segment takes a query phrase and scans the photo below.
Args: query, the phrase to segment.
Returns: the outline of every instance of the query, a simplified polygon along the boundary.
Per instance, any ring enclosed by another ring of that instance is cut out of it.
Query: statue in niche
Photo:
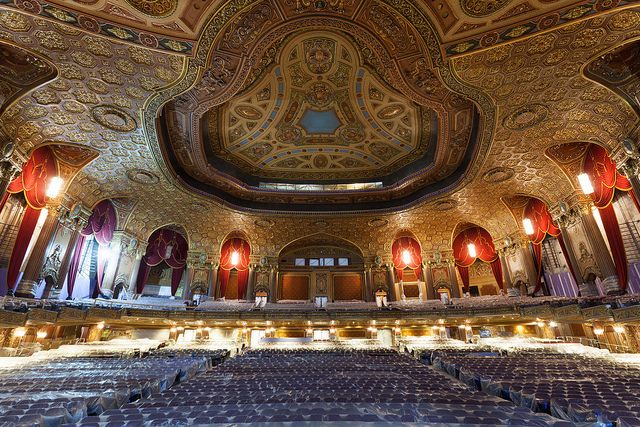
[[[318,274],[316,277],[316,293],[326,295],[327,291],[327,275],[325,274]]]
[[[56,244],[56,245],[51,253],[45,260],[42,270],[42,277],[45,277],[49,275],[57,277],[57,274],[61,264],[60,254],[61,252],[61,248],[60,244]]]

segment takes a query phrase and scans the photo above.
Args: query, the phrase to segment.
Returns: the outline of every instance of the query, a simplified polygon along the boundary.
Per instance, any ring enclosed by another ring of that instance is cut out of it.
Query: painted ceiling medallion
[[[155,17],[165,17],[171,15],[176,9],[178,4],[178,0],[126,0],[133,8],[147,15]]]
[[[136,129],[137,125],[135,119],[122,109],[118,107],[110,105],[100,105],[92,108],[92,116],[99,124],[110,129],[121,132],[129,132]]]
[[[458,204],[456,200],[452,199],[445,199],[447,200],[442,200],[435,203],[434,208],[435,210],[442,211],[446,211],[454,209]]]
[[[262,228],[268,228],[274,225],[274,223],[272,220],[264,218],[261,218],[254,221],[255,225]]]
[[[510,114],[503,121],[503,125],[507,128],[513,130],[523,130],[536,125],[545,120],[548,114],[548,108],[542,104],[533,104],[526,105]]]
[[[513,169],[504,167],[497,167],[491,169],[484,173],[482,177],[484,181],[491,183],[498,183],[503,182],[510,179],[515,175],[515,171]]]
[[[368,223],[369,226],[375,228],[379,228],[384,226],[388,224],[389,221],[385,219],[377,218],[371,219]]]
[[[149,185],[154,184],[159,182],[159,178],[154,174],[152,172],[141,169],[134,169],[127,171],[127,177],[132,181],[140,184]]]
[[[351,40],[337,34],[317,33],[303,33],[284,44],[280,53],[280,62],[248,91],[225,104],[209,123],[210,135],[216,134],[221,141],[213,146],[216,156],[246,170],[247,164],[253,176],[294,180],[352,180],[382,176],[389,173],[401,162],[406,164],[422,156],[425,144],[421,144],[421,135],[429,135],[429,121],[422,122],[423,110],[381,82],[377,75],[362,66],[358,49]]]
[[[491,14],[501,9],[511,2],[511,0],[461,0],[460,4],[463,10],[468,16],[475,17],[483,17]]]

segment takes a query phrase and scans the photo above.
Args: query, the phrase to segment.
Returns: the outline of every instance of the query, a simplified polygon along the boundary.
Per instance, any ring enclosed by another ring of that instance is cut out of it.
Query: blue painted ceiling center
[[[306,132],[308,134],[335,134],[336,131],[342,124],[337,116],[336,112],[332,109],[324,111],[313,110],[311,109],[306,109],[301,118],[299,124]]]

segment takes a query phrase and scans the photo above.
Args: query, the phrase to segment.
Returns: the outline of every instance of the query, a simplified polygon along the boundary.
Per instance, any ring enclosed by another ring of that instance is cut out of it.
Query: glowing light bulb
[[[239,263],[239,256],[240,256],[238,252],[236,251],[234,251],[231,255],[231,264],[235,266]]]
[[[21,338],[25,336],[27,331],[23,328],[16,328],[13,333],[15,337]]]
[[[50,179],[45,192],[46,197],[50,198],[54,198],[58,196],[63,187],[64,181],[61,177],[55,176]]]
[[[625,332],[624,326],[620,325],[614,325],[613,328],[614,332],[618,333],[620,334]]]
[[[477,255],[476,248],[474,243],[469,243],[467,246],[468,251],[468,255],[473,258],[475,258]]]
[[[405,264],[411,264],[412,260],[412,258],[411,254],[409,250],[404,250],[402,254],[402,259]]]
[[[600,327],[597,327],[593,329],[594,334],[597,335],[602,335],[604,333],[604,329]]]
[[[533,235],[534,233],[534,229],[532,221],[528,218],[524,218],[522,222],[523,224],[524,230],[527,235]]]
[[[589,176],[587,173],[583,173],[579,175],[578,176],[578,180],[581,187],[582,191],[585,195],[588,195],[594,193],[594,189]]]
[[[550,321],[549,324],[550,327],[554,328],[558,326],[558,323],[554,321]]]
[[[47,334],[47,332],[45,331],[38,331],[36,335],[36,336],[38,339],[42,339],[46,338]]]

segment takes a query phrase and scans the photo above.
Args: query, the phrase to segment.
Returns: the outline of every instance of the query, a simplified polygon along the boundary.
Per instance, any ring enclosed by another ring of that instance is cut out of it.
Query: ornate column
[[[40,231],[26,264],[23,275],[15,291],[16,296],[30,298],[35,296],[37,285],[41,278],[42,267],[43,268],[48,247],[58,228],[60,215],[65,214],[59,203],[47,205],[47,216]]]
[[[574,249],[573,238],[570,234],[567,227],[571,221],[571,217],[568,215],[562,215],[554,219],[558,225],[565,247],[567,262],[576,276],[574,278],[582,296],[597,295],[597,288],[583,283],[583,272],[582,272]]]
[[[638,175],[640,171],[640,155],[635,144],[632,139],[628,138],[622,141],[623,150],[620,150],[611,158],[616,164],[620,172],[626,176],[630,183],[634,194],[640,201],[640,179]]]
[[[109,246],[109,255],[102,282],[101,293],[105,298],[113,298],[113,290],[117,274],[121,261],[121,255],[124,247],[128,247],[128,242],[133,238],[122,230],[119,230],[114,232],[113,238]]]
[[[456,269],[454,260],[447,261],[450,282],[451,292],[451,298],[460,298],[460,288],[458,282]]]
[[[394,268],[392,264],[388,264],[386,265],[387,273],[387,278],[388,294],[387,298],[389,302],[396,301],[397,297],[395,291],[395,289]]]
[[[210,275],[209,290],[208,295],[212,298],[216,299],[218,275],[219,269],[219,264],[215,263],[212,263],[210,267]]]
[[[137,241],[138,242],[136,247],[131,249],[135,252],[131,254],[134,255],[133,265],[131,273],[129,277],[129,287],[128,292],[131,296],[137,293],[137,279],[138,275],[141,265],[141,260],[146,251],[147,245],[148,247],[148,242],[141,243]]]
[[[527,294],[531,294],[536,286],[537,276],[537,272],[534,260],[533,254],[530,247],[530,243],[528,239],[520,241],[520,255],[524,266],[525,272],[527,276],[528,285]]]
[[[602,286],[605,292],[618,293],[620,289],[618,283],[618,278],[614,262],[598,225],[594,217],[590,204],[580,206],[580,216],[585,234],[593,251],[593,257],[601,273],[602,279]]]
[[[368,302],[372,301],[373,295],[373,285],[371,265],[367,264],[364,268],[364,290],[365,296],[364,300]]]
[[[429,300],[436,299],[435,291],[434,286],[433,279],[433,275],[431,261],[428,261],[423,264],[423,277],[425,278],[425,282],[427,294],[427,299]]]
[[[503,276],[504,284],[506,288],[505,290],[508,295],[509,290],[513,288],[513,284],[511,278],[506,257],[505,250],[504,248],[498,250],[502,272]]]
[[[8,161],[0,161],[0,198],[1,200],[6,191],[9,184],[13,181],[20,171],[21,170]]]
[[[277,295],[278,269],[277,265],[272,265],[271,268],[269,286],[269,291],[268,302],[277,302]]]
[[[255,277],[255,271],[256,265],[252,263],[249,266],[248,280],[245,298],[247,301],[251,302],[255,301],[254,291]]]
[[[57,273],[57,280],[55,288],[51,292],[48,299],[59,299],[60,294],[65,282],[69,269],[71,260],[77,246],[81,231],[87,224],[91,211],[80,205],[81,207],[78,214],[73,218],[71,218],[72,214],[69,214],[69,220],[71,223],[69,229],[71,233]]]

